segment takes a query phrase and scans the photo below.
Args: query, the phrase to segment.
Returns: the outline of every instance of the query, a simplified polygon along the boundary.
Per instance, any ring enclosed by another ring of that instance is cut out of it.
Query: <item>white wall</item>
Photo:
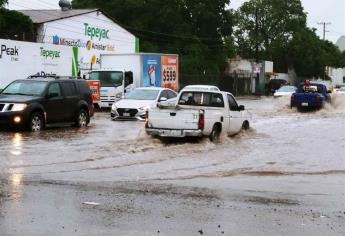
[[[71,76],[72,74],[73,51],[71,47],[53,45],[49,44],[42,44],[0,39],[0,89],[2,89],[11,82],[18,79],[26,79],[28,76],[43,72],[47,74],[55,74],[63,76]]]
[[[335,85],[342,85],[344,83],[343,78],[344,76],[345,78],[345,68],[336,68],[328,67],[327,69],[327,73],[330,78],[331,76],[332,82]]]
[[[46,43],[52,43],[79,47],[79,56],[78,60],[79,64],[79,68],[86,70],[91,68],[91,61],[92,57],[97,57],[96,63],[92,68],[95,69],[100,69],[99,59],[101,54],[128,53],[135,53],[136,37],[124,29],[99,12],[93,12],[87,14],[45,23],[38,33],[38,34],[42,36],[40,40]],[[107,31],[107,38],[94,37],[90,36],[85,28],[85,24],[88,24],[88,27],[98,28]],[[87,46],[87,42],[92,42],[93,47],[89,48]]]
[[[265,61],[264,63],[265,73],[273,73],[274,72],[273,69],[273,62],[271,61]]]

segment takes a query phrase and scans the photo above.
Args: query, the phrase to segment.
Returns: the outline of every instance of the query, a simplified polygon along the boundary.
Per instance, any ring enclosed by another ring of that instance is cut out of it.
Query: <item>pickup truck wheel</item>
[[[76,123],[75,126],[79,128],[82,127],[86,127],[89,123],[89,117],[88,112],[84,109],[80,109],[80,111],[79,111],[76,119]]]
[[[250,128],[250,125],[248,121],[244,121],[242,125],[242,129],[247,130]]]
[[[218,142],[219,140],[220,134],[221,130],[220,132],[220,127],[217,125],[216,124],[213,128],[211,133],[209,137],[211,142]]]
[[[29,125],[28,127],[29,131],[34,132],[38,132],[44,129],[44,123],[42,114],[38,112],[36,112],[32,114],[29,121]]]

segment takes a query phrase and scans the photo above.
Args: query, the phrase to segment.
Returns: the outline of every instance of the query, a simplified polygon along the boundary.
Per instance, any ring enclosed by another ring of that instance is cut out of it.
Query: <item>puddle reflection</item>
[[[23,137],[22,134],[18,133],[15,133],[14,137],[12,139],[12,150],[9,152],[13,155],[18,156],[22,154],[23,141]]]

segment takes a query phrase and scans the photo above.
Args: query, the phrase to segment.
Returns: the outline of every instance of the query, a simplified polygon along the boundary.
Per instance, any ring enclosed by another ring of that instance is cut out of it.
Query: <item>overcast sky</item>
[[[330,22],[331,24],[327,26],[327,31],[326,38],[331,41],[335,42],[340,36],[345,35],[345,0],[301,0],[304,8],[308,15],[308,26],[312,28],[318,28],[318,33],[322,38],[323,31],[323,27],[317,23],[319,22]],[[9,9],[57,9],[59,8],[58,4],[59,0],[9,0]],[[231,0],[230,7],[237,9],[245,0]]]

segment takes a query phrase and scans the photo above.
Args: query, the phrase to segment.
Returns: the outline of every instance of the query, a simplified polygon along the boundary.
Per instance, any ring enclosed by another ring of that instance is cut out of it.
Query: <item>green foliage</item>
[[[323,76],[325,72],[325,66],[342,67],[345,63],[344,57],[335,45],[328,41],[323,41],[315,34],[314,30],[309,29],[306,25],[306,21],[307,17],[304,11],[300,0],[250,0],[242,5],[235,15],[236,25],[235,36],[238,54],[245,58],[257,58],[261,60],[270,60],[274,62],[275,72],[286,72],[288,68],[294,67],[299,76],[309,77],[314,76]]]
[[[231,12],[225,9],[230,0],[171,0],[167,1],[155,0],[73,0],[73,8],[98,8],[114,19],[121,25],[135,35],[140,38],[140,51],[147,52],[176,53],[180,55],[180,71],[182,82],[187,83],[197,82],[204,83],[216,83],[221,73],[225,69],[227,56],[234,56],[232,33],[232,16]]]
[[[2,7],[9,2],[7,1],[9,0],[0,0],[0,7]]]
[[[31,20],[28,16],[26,16],[19,12],[15,11],[8,10],[4,8],[0,8],[0,38],[13,39],[31,39],[33,36],[33,24]]]
[[[300,0],[250,0],[242,5],[236,14],[237,23],[235,33],[236,42],[238,46],[238,53],[248,58],[257,58],[278,61],[276,65],[280,65],[280,60],[284,60],[285,49],[292,39],[293,34],[302,28],[306,28],[306,15],[303,10]]]

